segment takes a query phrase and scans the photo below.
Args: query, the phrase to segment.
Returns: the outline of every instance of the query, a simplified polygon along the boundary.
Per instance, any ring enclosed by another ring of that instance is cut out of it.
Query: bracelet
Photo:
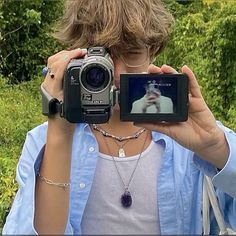
[[[56,186],[64,189],[65,190],[70,187],[70,183],[58,183],[51,181],[53,180],[48,179],[45,177],[40,175],[39,171],[38,174],[37,174],[40,180],[46,183],[47,184]]]

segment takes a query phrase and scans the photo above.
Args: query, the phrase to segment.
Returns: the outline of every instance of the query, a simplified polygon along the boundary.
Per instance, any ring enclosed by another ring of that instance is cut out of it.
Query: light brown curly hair
[[[112,48],[119,54],[123,53],[130,47],[139,47],[144,44],[150,47],[150,55],[155,56],[165,47],[170,33],[170,27],[173,23],[173,19],[171,15],[166,9],[162,1],[160,0],[68,0],[65,4],[64,15],[57,26],[53,35],[62,43],[70,47],[71,49],[80,47],[81,48],[85,48],[93,46],[103,46],[108,48]]]

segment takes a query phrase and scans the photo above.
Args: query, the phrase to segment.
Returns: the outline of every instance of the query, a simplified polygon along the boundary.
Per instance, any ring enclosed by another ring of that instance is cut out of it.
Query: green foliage
[[[39,87],[41,82],[41,78],[28,82],[21,83],[20,85],[9,85],[0,75],[0,131],[1,129],[0,136],[0,233],[5,220],[5,218],[8,213],[17,189],[17,185],[15,179],[15,171],[16,167],[27,131],[46,120],[41,114],[41,98],[39,92]]]
[[[156,60],[156,65],[169,64],[178,69],[179,69],[186,63],[194,72],[198,79],[204,97],[215,117],[231,128],[236,130],[236,121],[235,117],[236,109],[236,49],[235,45],[236,25],[236,6],[232,0],[224,3],[217,1],[209,5],[205,5],[200,1],[195,1],[186,7],[176,3],[175,1],[169,1],[168,5],[170,9],[176,16],[176,24],[173,30],[172,36],[167,48]]]
[[[37,0],[33,1],[29,0],[20,1],[10,0],[2,0],[0,4],[0,42],[1,46],[0,53],[0,73],[9,78],[12,83],[33,79],[32,78],[46,62],[45,59],[59,49],[60,47],[50,35],[51,30],[51,26],[55,20],[59,17],[62,12],[62,0],[53,1],[47,0]]]
[[[47,0],[26,0],[22,1],[6,0],[0,0],[0,100],[0,208],[0,233],[18,187],[15,180],[15,170],[27,131],[46,120],[41,114],[41,98],[39,92],[39,88],[41,81],[41,77],[35,77],[37,71],[41,72],[42,65],[46,63],[45,59],[60,48],[49,35],[52,22],[60,15],[62,0],[53,1]],[[185,64],[189,65],[196,75],[207,103],[217,119],[221,120],[226,126],[236,130],[236,57],[235,37],[236,33],[236,6],[233,1],[217,1],[203,0],[210,3],[205,6],[201,0],[186,1],[164,0],[177,20],[168,47],[156,60],[156,65],[169,64],[179,70]],[[15,86],[6,79],[1,78],[1,73],[10,78],[10,82],[18,82],[32,79]]]
[[[12,204],[15,194],[17,190],[17,185],[15,179],[15,171],[18,158],[16,158],[20,151],[18,147],[10,149],[7,147],[1,147],[0,150],[0,234],[7,215],[9,213],[10,207]]]

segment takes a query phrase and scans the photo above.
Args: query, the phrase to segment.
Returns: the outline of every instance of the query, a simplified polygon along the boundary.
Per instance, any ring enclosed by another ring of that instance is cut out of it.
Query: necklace
[[[124,180],[121,175],[114,157],[111,155],[111,151],[108,144],[104,136],[104,141],[106,145],[108,151],[113,160],[113,162],[115,166],[117,172],[124,187],[124,192],[121,196],[121,203],[124,208],[127,208],[131,206],[132,204],[132,197],[130,192],[129,189],[130,184],[134,176],[134,174],[137,168],[138,164],[143,152],[148,135],[148,133],[147,133],[142,147],[134,168],[130,176],[129,180],[127,184],[125,184]]]
[[[110,137],[120,142],[131,139],[135,139],[139,137],[145,130],[145,128],[143,128],[139,130],[132,135],[123,137],[121,136],[116,136],[107,132],[104,130],[99,126],[95,124],[92,124],[93,129],[98,131],[99,132],[105,137]]]
[[[131,140],[129,139],[130,140],[125,140],[127,141],[120,145],[118,145],[120,144],[115,141],[117,140],[114,140],[117,146],[119,147],[118,152],[118,157],[122,158],[125,157],[126,157],[125,151],[123,147]]]

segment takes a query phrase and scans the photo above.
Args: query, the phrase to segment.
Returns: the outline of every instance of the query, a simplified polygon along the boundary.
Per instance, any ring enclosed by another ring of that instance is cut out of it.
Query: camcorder
[[[64,101],[63,110],[64,116],[69,122],[76,123],[82,122],[89,123],[104,123],[108,121],[112,110],[112,96],[113,74],[114,67],[113,62],[107,50],[102,47],[92,47],[88,49],[88,53],[85,58],[72,60],[68,65],[64,75]]]
[[[120,118],[122,121],[145,122],[153,122],[157,121],[176,122],[186,121],[188,116],[188,77],[184,74],[151,74],[143,73],[139,74],[133,73],[121,74],[120,79],[120,90],[116,89],[113,85],[113,80],[114,66],[108,50],[103,47],[90,47],[85,57],[71,60],[66,69],[64,75],[64,101],[60,102],[56,99],[51,98],[47,93],[44,88],[40,87],[43,97],[43,114],[48,116],[58,113],[72,123],[92,123],[96,124],[108,122],[112,112],[113,106],[118,102],[120,106]]]

